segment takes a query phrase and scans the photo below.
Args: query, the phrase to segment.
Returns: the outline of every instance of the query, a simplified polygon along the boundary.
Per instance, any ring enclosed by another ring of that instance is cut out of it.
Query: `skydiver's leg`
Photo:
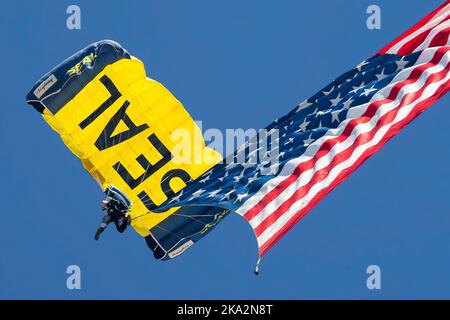
[[[129,223],[130,223],[130,219],[129,216],[122,216],[114,221],[115,225],[118,232],[123,233],[126,229]]]
[[[99,239],[102,232],[106,229],[108,225],[111,221],[111,219],[109,215],[107,213],[103,218],[100,225],[97,230],[95,234],[95,240],[97,240]]]

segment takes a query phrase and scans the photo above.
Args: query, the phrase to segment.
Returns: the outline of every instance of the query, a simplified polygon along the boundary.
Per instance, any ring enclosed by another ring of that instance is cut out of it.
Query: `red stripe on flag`
[[[331,170],[340,163],[350,158],[356,148],[371,141],[377,132],[384,126],[393,122],[401,107],[410,104],[422,95],[423,92],[429,84],[443,80],[447,74],[449,72],[445,69],[438,73],[430,75],[421,90],[409,93],[404,96],[401,103],[394,109],[388,112],[380,118],[374,128],[370,131],[360,135],[350,147],[344,150],[334,157],[331,163],[326,167],[314,173],[312,180],[306,185],[300,188],[286,201],[275,211],[262,222],[255,230],[255,234],[258,236],[268,228],[290,208],[292,204],[299,200],[309,193],[311,189],[317,184],[326,179]],[[390,103],[392,99],[384,99],[381,104]],[[407,80],[404,86],[415,82],[416,80]],[[417,79],[418,79],[423,72],[422,72],[417,69],[418,73]],[[428,68],[434,66],[431,62]],[[354,122],[353,129],[358,124]]]
[[[318,160],[323,156],[328,153],[331,148],[336,144],[345,140],[352,133],[353,129],[357,124],[367,122],[375,113],[382,101],[375,101],[369,105],[364,114],[359,118],[353,119],[347,123],[346,127],[340,136],[326,141],[319,149],[314,156],[314,157],[307,161],[299,164],[291,175],[279,184],[274,189],[269,192],[251,209],[244,215],[245,219],[249,221],[259,214],[270,202],[284,191],[290,185],[297,180],[298,176],[303,172],[311,169]],[[394,85],[389,95],[386,99],[388,100],[392,100],[396,97],[398,93],[408,80],[416,81],[417,73],[413,72],[420,68],[420,70],[428,68],[432,65],[438,63],[444,55],[450,48],[442,48],[437,50],[432,60],[428,63],[417,68],[410,74],[408,78]]]
[[[281,229],[274,233],[272,237],[259,247],[259,255],[262,256],[288,231],[310,210],[324,197],[340,183],[347,178],[347,176],[359,167],[366,160],[372,155],[381,149],[382,146],[394,136],[404,127],[445,94],[450,89],[450,81],[448,81],[438,89],[434,95],[418,104],[404,120],[394,125],[386,134],[378,144],[370,148],[364,152],[354,165],[342,171],[336,179],[326,188],[322,190],[309,202],[307,206],[292,217],[289,221],[285,223]]]
[[[433,39],[430,44],[430,48],[431,47],[445,46],[448,42],[449,38],[450,28],[446,28],[437,34]]]
[[[450,16],[449,16],[433,28],[431,28],[418,35],[417,36],[406,43],[396,52],[396,54],[401,55],[407,55],[411,53],[423,43],[427,40],[426,39],[432,31],[442,23],[447,22],[450,18]],[[436,36],[440,34],[439,32]],[[431,45],[427,47],[432,47]]]
[[[378,54],[384,54],[388,51],[398,43],[402,41],[421,28],[425,25],[431,20],[443,9],[448,5],[450,4],[450,0],[446,0],[444,3],[435,10],[429,14],[418,23],[411,28],[399,37],[397,38],[378,52]]]

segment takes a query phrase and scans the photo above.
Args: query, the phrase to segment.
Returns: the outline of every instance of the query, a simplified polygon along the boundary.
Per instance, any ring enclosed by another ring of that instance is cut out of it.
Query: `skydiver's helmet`
[[[101,204],[100,202],[103,211],[107,210],[108,207],[110,202],[107,200],[105,199],[101,201]]]
[[[107,209],[108,205],[109,207],[110,201],[118,202],[120,205],[120,207],[124,208],[125,211],[129,211],[131,207],[131,202],[128,198],[121,190],[116,187],[112,185],[111,185],[104,191],[106,198],[106,199],[102,201],[102,207]]]

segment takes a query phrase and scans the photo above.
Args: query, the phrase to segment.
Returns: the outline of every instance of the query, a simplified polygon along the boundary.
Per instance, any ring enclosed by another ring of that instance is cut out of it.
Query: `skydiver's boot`
[[[94,238],[96,241],[99,240],[101,234],[105,229],[106,228],[99,227],[96,231]]]

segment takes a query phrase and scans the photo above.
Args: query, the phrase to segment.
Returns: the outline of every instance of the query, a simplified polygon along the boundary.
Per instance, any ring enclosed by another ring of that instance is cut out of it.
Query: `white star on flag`
[[[308,128],[307,127],[310,123],[310,121],[306,121],[306,117],[303,122],[300,124],[299,129],[295,132],[306,132],[304,131]]]
[[[397,70],[395,71],[400,71],[405,69],[407,64],[409,63],[407,60],[406,62],[402,56],[401,60],[395,62],[397,65]]]
[[[309,137],[310,138],[305,139],[303,142],[304,145],[309,145],[315,140],[310,137],[312,137],[312,133]]]
[[[220,189],[216,189],[218,190],[212,191],[210,192],[206,198],[212,198],[216,196],[221,190]]]
[[[297,107],[296,111],[294,112],[298,112],[312,105],[312,103],[310,103],[306,100],[304,100],[304,101],[300,103]]]
[[[206,190],[202,189],[200,189],[194,192],[189,200],[192,200],[198,197],[203,194]]]
[[[342,100],[340,92],[337,97],[334,99],[329,100],[332,102],[331,107],[333,107],[337,106]]]
[[[363,96],[367,96],[373,92],[378,90],[373,87],[375,86],[370,87],[372,88],[368,88],[364,89],[364,92],[360,95]]]
[[[388,75],[384,74],[385,69],[384,67],[380,74],[376,74],[375,76],[376,76],[378,81],[382,81],[384,79],[388,77]]]
[[[172,198],[170,201],[172,204],[172,202],[176,202],[180,201],[181,196],[183,195],[183,191],[181,191],[177,196]]]
[[[343,103],[343,109],[349,109],[351,105],[354,101],[353,98],[349,98],[346,102]]]
[[[248,193],[243,193],[245,194],[238,194],[236,199],[235,202],[241,202],[247,195],[248,197]]]

